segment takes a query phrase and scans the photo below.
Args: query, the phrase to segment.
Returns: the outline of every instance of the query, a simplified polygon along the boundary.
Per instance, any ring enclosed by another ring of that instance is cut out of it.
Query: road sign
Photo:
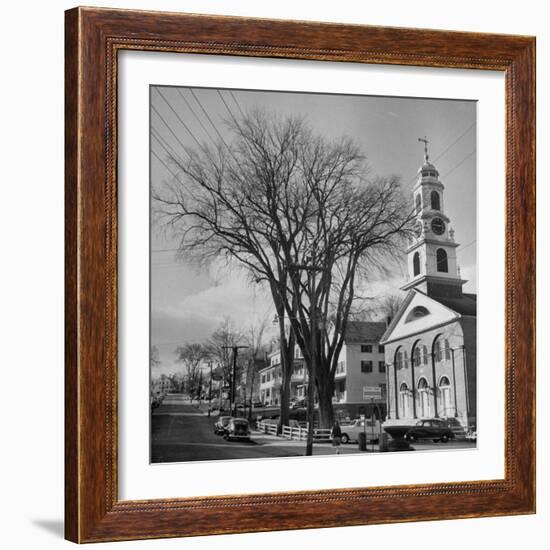
[[[363,386],[363,398],[364,400],[371,399],[381,399],[382,395],[382,388],[378,386]]]

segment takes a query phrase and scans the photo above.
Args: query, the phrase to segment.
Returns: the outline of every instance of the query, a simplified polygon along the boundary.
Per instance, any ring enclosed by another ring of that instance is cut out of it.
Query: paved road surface
[[[161,406],[152,412],[152,447],[151,458],[153,463],[164,462],[174,462],[276,457],[305,456],[305,441],[290,441],[252,431],[251,442],[226,441],[220,436],[214,435],[213,428],[216,418],[210,418],[201,410],[185,401],[183,395],[168,395]],[[448,450],[464,446],[464,442],[438,443],[419,443],[414,444],[416,450]],[[314,443],[314,455],[334,454],[334,449],[327,443]],[[356,444],[351,443],[340,447],[342,455],[359,452]],[[470,443],[467,448],[473,448]]]

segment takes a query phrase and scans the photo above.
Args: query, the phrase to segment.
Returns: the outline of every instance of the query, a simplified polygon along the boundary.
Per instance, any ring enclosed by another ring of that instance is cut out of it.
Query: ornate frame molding
[[[535,505],[535,38],[531,37],[287,21],[85,8],[66,11],[66,374],[66,538],[76,542],[88,542],[351,525],[533,513]],[[506,407],[505,478],[471,482],[312,491],[241,496],[207,497],[137,501],[118,501],[117,482],[117,53],[125,49],[187,53],[214,54],[461,68],[504,71],[506,82]]]

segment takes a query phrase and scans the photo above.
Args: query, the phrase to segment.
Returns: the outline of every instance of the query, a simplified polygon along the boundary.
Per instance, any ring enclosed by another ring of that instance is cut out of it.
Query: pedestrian
[[[335,420],[331,431],[332,445],[335,449],[335,452],[338,456],[340,453],[341,438],[342,434],[340,426],[337,420]]]

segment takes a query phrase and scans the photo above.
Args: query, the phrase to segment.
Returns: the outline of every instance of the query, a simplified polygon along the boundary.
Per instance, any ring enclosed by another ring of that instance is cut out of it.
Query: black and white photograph
[[[358,454],[477,449],[477,259],[476,102],[471,100],[313,93],[152,85],[150,95],[150,462],[157,463]]]

